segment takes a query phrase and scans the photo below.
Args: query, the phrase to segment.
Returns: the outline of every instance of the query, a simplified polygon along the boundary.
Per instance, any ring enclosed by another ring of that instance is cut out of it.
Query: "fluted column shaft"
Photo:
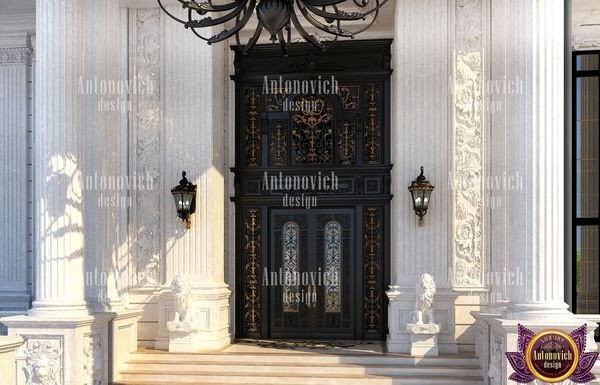
[[[83,0],[62,1],[58,0],[38,0],[36,4],[37,56],[36,77],[36,94],[35,145],[36,171],[35,175],[37,231],[36,270],[36,298],[31,314],[52,314],[63,315],[67,312],[85,312],[84,287],[84,259],[82,157],[82,108],[78,85],[83,72],[83,62],[81,53],[83,24],[82,9]]]
[[[511,304],[507,312],[510,317],[525,318],[529,315],[536,316],[541,312],[567,314],[564,299],[564,121],[564,30],[555,26],[563,24],[564,14],[563,0],[507,0],[504,7],[495,7],[492,12],[492,32],[503,33],[505,45],[492,45],[492,82],[506,79],[524,82],[522,91],[506,92],[503,96],[506,107],[505,113],[492,115],[492,141],[497,145],[503,144],[503,154],[496,152],[500,157],[492,172],[501,175],[502,171],[511,176],[521,175],[524,182],[522,188],[516,188],[506,192],[504,239],[494,238],[504,251],[507,264],[526,278],[507,286],[507,293]]]
[[[104,0],[102,1],[87,1],[84,7],[84,19],[95,21],[87,25],[83,42],[85,57],[85,73],[82,83],[82,98],[85,114],[83,129],[84,140],[83,144],[85,159],[84,165],[85,211],[84,219],[86,239],[85,247],[86,261],[86,298],[97,309],[109,309],[119,305],[121,301],[120,296],[122,268],[119,262],[119,246],[117,236],[119,229],[118,212],[128,210],[121,204],[127,193],[126,186],[120,186],[115,182],[124,178],[119,172],[119,147],[126,143],[119,143],[119,115],[128,113],[117,109],[117,104],[128,96],[122,94],[119,85],[119,39],[120,13],[118,0]]]
[[[29,156],[27,149],[30,129],[29,120],[28,84],[31,48],[27,34],[6,34],[0,46],[0,128],[2,135],[0,142],[0,177],[3,183],[0,193],[0,312],[5,311],[27,311],[30,298],[28,290],[29,242],[29,215],[28,206],[30,201],[28,180],[30,170],[28,166]]]

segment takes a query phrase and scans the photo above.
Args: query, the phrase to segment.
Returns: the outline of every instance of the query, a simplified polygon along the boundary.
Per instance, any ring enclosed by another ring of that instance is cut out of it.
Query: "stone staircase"
[[[153,350],[144,350],[133,354],[120,373],[121,381],[113,385],[142,385],[213,384],[252,384],[327,385],[331,384],[350,385],[483,385],[482,371],[474,355],[444,355],[428,358],[414,358],[406,355],[377,352],[315,351],[309,352],[303,351],[268,349],[263,348],[247,351],[227,351],[216,353],[170,353]]]

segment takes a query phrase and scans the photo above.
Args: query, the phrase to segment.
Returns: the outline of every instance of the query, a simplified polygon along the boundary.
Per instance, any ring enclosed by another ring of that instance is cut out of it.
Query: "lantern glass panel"
[[[414,207],[416,209],[418,209],[418,207],[420,200],[419,195],[418,197],[419,192],[415,190],[412,190],[411,193],[412,198]]]
[[[173,193],[173,196],[176,207],[176,209],[178,212],[182,210],[183,208],[183,194],[179,193]]]
[[[432,192],[432,190],[425,190],[424,192],[424,196],[423,203],[424,201],[423,208],[426,209],[427,209],[430,201],[430,197]]]
[[[181,195],[183,203],[182,208],[182,209],[186,211],[189,211],[191,207],[193,196],[193,194],[188,193],[184,193],[182,194]]]

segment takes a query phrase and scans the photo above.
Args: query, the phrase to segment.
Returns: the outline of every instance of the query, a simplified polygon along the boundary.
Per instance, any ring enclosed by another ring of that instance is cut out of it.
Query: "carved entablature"
[[[18,48],[0,48],[0,64],[9,64],[13,63],[20,64],[28,64],[30,60],[32,51],[28,48],[24,47]]]

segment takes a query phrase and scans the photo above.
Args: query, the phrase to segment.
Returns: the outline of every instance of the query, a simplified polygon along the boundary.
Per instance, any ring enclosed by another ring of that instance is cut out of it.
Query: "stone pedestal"
[[[2,377],[6,384],[11,385],[16,384],[15,357],[15,352],[24,342],[21,337],[10,337],[2,336],[0,339],[0,373],[2,373]]]
[[[142,315],[142,312],[138,310],[121,310],[114,315],[109,325],[109,348],[111,365],[109,369],[109,379],[111,383],[120,380],[119,375],[120,370],[129,357],[131,353],[137,351],[138,322]]]
[[[21,336],[25,343],[16,351],[16,360],[17,384],[37,383],[35,379],[44,375],[48,377],[48,384],[74,385],[89,384],[108,384],[108,340],[108,322],[113,314],[73,317],[66,317],[58,319],[43,317],[21,316],[3,318],[2,322],[8,326],[10,336]]]
[[[437,337],[441,329],[439,324],[407,324],[406,330],[410,335],[410,355],[414,357],[437,356],[439,355]]]
[[[175,315],[173,293],[166,288],[159,297],[159,334],[155,345],[155,349],[183,352],[211,351],[223,349],[231,343],[231,336],[229,332],[229,297],[231,293],[227,286],[215,287],[194,288],[191,291],[189,301],[191,322],[186,324],[185,322],[173,322]]]
[[[193,352],[201,349],[200,342],[198,336],[198,327],[192,322],[183,322],[171,321],[167,323],[167,329],[169,332],[169,352]]]
[[[476,326],[477,353],[480,364],[487,376],[485,384],[492,385],[517,384],[507,379],[514,371],[506,359],[505,352],[518,352],[518,324],[522,324],[536,333],[549,329],[557,329],[569,333],[587,322],[588,328],[586,351],[597,351],[597,346],[594,340],[594,333],[595,323],[574,317],[567,319],[554,319],[550,317],[540,317],[536,320],[513,320],[504,318],[498,315],[477,312],[473,314],[476,319],[475,328]]]
[[[386,340],[387,347],[390,352],[401,353],[410,353],[411,349],[411,335],[407,330],[407,326],[415,321],[413,319],[415,296],[415,288],[402,288],[395,286],[390,288],[386,293],[389,299],[388,312],[389,333]],[[439,325],[440,330],[437,336],[438,344],[438,349],[440,353],[453,354],[459,352],[454,333],[455,329],[455,305],[458,294],[448,289],[438,289],[435,296],[434,310],[435,314],[435,321]]]

